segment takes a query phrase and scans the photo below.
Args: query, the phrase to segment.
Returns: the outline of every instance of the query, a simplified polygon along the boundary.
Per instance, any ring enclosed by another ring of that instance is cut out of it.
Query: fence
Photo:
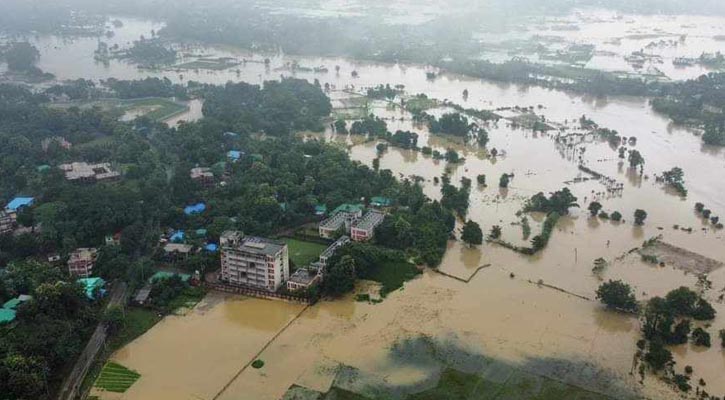
[[[304,297],[282,294],[249,287],[237,286],[219,283],[205,283],[204,286],[208,289],[227,293],[236,294],[259,298],[275,300],[276,299],[307,304],[314,304],[314,300]]]

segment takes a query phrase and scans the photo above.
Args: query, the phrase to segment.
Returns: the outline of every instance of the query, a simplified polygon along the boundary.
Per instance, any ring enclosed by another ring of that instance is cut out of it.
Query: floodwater
[[[489,243],[472,249],[452,240],[440,270],[467,280],[480,266],[488,265],[466,284],[429,271],[377,305],[355,302],[350,298],[309,307],[285,329],[303,307],[286,303],[212,295],[186,317],[169,317],[115,355],[113,359],[143,375],[127,393],[115,398],[134,399],[230,399],[279,399],[292,383],[322,391],[329,389],[341,365],[356,368],[375,382],[401,386],[423,385],[439,366],[399,364],[390,355],[398,341],[422,336],[459,343],[462,347],[521,366],[540,359],[582,360],[649,398],[667,398],[672,394],[651,376],[640,386],[629,373],[640,327],[637,319],[608,312],[592,299],[601,279],[622,279],[634,286],[640,299],[662,294],[681,285],[694,286],[697,277],[669,266],[656,268],[624,253],[659,234],[664,241],[725,263],[723,231],[717,231],[693,213],[694,202],[702,202],[717,215],[725,216],[725,159],[723,150],[704,146],[696,133],[673,126],[640,98],[597,99],[533,87],[499,84],[448,74],[427,81],[424,66],[373,64],[335,58],[306,58],[272,55],[270,69],[261,62],[267,56],[226,48],[188,49],[248,60],[237,68],[223,71],[147,71],[113,60],[108,66],[92,62],[97,39],[61,39],[50,36],[35,38],[42,51],[39,67],[63,79],[136,79],[148,76],[167,77],[175,82],[196,81],[215,83],[242,81],[256,83],[291,75],[332,85],[334,97],[343,98],[342,89],[359,90],[378,84],[404,84],[408,94],[426,93],[429,97],[481,109],[532,105],[547,120],[577,131],[571,122],[584,115],[626,137],[637,137],[636,149],[647,159],[643,175],[629,169],[607,143],[594,139],[570,149],[557,144],[554,133],[543,134],[510,127],[506,120],[487,126],[490,138],[488,149],[498,148],[500,156],[488,158],[486,149],[463,145],[429,134],[424,127],[414,126],[408,113],[375,101],[372,112],[389,120],[389,130],[409,129],[420,133],[419,145],[441,150],[455,147],[467,160],[452,167],[416,152],[391,148],[380,156],[380,167],[392,170],[398,177],[421,176],[425,193],[440,199],[440,188],[432,182],[449,167],[453,183],[465,176],[473,180],[469,216],[488,231],[493,224],[503,227],[503,238],[517,244],[525,243],[516,213],[533,193],[558,190],[567,184],[583,206],[560,220],[546,250],[529,258]],[[678,370],[692,364],[696,378],[705,378],[709,393],[725,393],[725,356],[717,344],[717,330],[725,328],[723,303],[714,304],[720,315],[708,329],[715,345],[707,350],[684,346],[675,349]],[[327,133],[316,136],[348,147],[352,158],[370,166],[377,155],[375,144]],[[676,166],[683,168],[689,195],[686,200],[665,190],[653,176]],[[594,180],[573,182],[587,176],[576,168],[580,162],[624,185],[621,194],[607,195],[604,185]],[[114,41],[127,42],[161,25],[126,19]],[[585,207],[596,198],[607,212],[620,211],[626,220],[621,224],[589,217]],[[725,287],[725,270],[720,269],[708,276],[714,286],[706,295],[713,302]],[[294,60],[307,67],[327,66],[331,73],[292,72],[283,67]],[[262,369],[243,368],[276,334],[281,333],[259,356],[266,362]],[[645,227],[633,227],[631,219],[637,207],[649,213]],[[528,215],[533,237],[540,232],[543,215]],[[610,264],[598,277],[592,271],[594,259],[604,257]],[[498,189],[498,179],[503,172],[516,175],[507,190]],[[602,391],[597,382],[575,377],[576,384]],[[199,101],[188,116],[178,118],[192,120],[201,116]],[[486,174],[489,187],[476,186],[476,175]],[[693,228],[692,234],[674,229],[674,225]],[[471,93],[466,100],[461,94],[465,88]]]
[[[624,14],[607,10],[586,9],[574,11],[564,16],[556,17],[531,17],[508,32],[497,34],[482,32],[476,35],[482,42],[492,47],[491,52],[483,53],[485,57],[509,59],[513,56],[522,56],[534,61],[548,62],[539,59],[525,49],[531,49],[535,43],[542,43],[550,50],[566,51],[572,45],[594,45],[594,55],[591,60],[580,64],[585,67],[615,72],[660,74],[674,80],[691,79],[712,71],[698,64],[686,66],[673,65],[673,61],[678,57],[697,58],[706,53],[725,52],[725,25],[722,17],[689,15],[640,15]],[[624,58],[640,51],[644,53],[643,65],[635,67]],[[500,43],[511,43],[507,47]]]

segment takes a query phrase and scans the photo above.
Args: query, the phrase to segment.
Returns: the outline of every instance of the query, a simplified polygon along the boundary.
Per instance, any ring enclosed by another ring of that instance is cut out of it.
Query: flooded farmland
[[[486,174],[489,186],[473,186],[468,217],[488,231],[494,224],[503,227],[503,238],[512,243],[524,244],[518,212],[532,194],[552,192],[568,185],[582,206],[558,222],[548,247],[536,256],[524,256],[492,243],[471,248],[452,240],[439,271],[470,282],[465,283],[429,270],[378,304],[356,302],[352,296],[336,301],[325,301],[305,309],[302,305],[212,294],[186,316],[171,316],[114,355],[113,360],[140,373],[142,378],[124,395],[98,393],[105,399],[281,399],[293,384],[324,393],[334,386],[362,394],[401,397],[433,386],[445,366],[467,367],[462,353],[484,356],[503,366],[495,371],[505,377],[518,370],[617,398],[673,398],[677,395],[652,376],[641,382],[631,371],[640,331],[638,319],[607,311],[595,300],[595,290],[603,280],[622,279],[634,287],[640,300],[662,295],[682,285],[695,287],[696,275],[669,262],[664,266],[648,264],[630,250],[661,234],[661,241],[720,263],[725,262],[725,234],[694,213],[694,202],[704,202],[716,215],[725,215],[725,151],[703,145],[697,132],[675,126],[652,110],[644,98],[597,99],[539,88],[500,84],[447,74],[428,80],[424,66],[375,64],[345,59],[256,54],[236,49],[189,47],[189,51],[239,59],[240,66],[224,70],[143,70],[116,60],[106,65],[93,62],[96,39],[64,39],[40,36],[34,39],[42,53],[38,66],[62,79],[136,79],[155,75],[176,82],[196,81],[222,84],[230,80],[256,83],[291,75],[331,85],[331,96],[340,100],[377,84],[404,85],[407,96],[418,94],[475,108],[532,107],[549,122],[576,131],[576,123],[583,114],[601,126],[617,130],[623,137],[637,137],[635,148],[647,159],[643,174],[632,170],[607,143],[595,138],[572,149],[557,141],[557,133],[537,133],[513,126],[507,119],[486,125],[490,139],[487,149],[499,149],[497,158],[478,146],[464,145],[429,133],[426,127],[413,124],[411,114],[387,103],[373,102],[370,112],[387,120],[389,130],[411,130],[420,134],[418,144],[442,151],[453,147],[466,161],[454,166],[415,151],[391,148],[379,155],[375,143],[328,132],[308,136],[344,145],[353,159],[370,166],[379,156],[381,169],[390,169],[397,177],[421,177],[425,194],[437,200],[442,195],[434,180],[449,168],[452,183]],[[709,393],[725,394],[725,355],[717,345],[705,350],[688,344],[673,348],[677,366],[692,365],[696,377],[705,379]],[[709,329],[712,333],[725,328],[725,305],[718,298],[725,289],[725,270],[716,267],[709,275],[713,287],[705,294],[720,314]],[[668,191],[653,177],[675,166],[683,168],[689,193],[686,199]],[[161,27],[157,23],[125,19],[113,40],[124,44]],[[455,348],[454,356],[419,360],[405,345],[419,346],[422,340],[438,349]],[[624,216],[623,223],[589,217],[587,203],[599,200],[607,212],[620,211]],[[580,164],[624,185],[621,192],[608,194],[603,184],[578,168]],[[293,71],[288,68],[293,61],[305,66],[340,66],[340,74]],[[168,124],[201,118],[201,101],[193,100],[188,114],[180,114]],[[575,40],[602,32],[595,23],[569,34]],[[634,227],[631,221],[634,211],[641,208],[649,213],[645,227]],[[500,189],[495,182],[504,173],[515,174],[508,189]],[[591,272],[595,258],[606,258],[609,266],[599,274]],[[533,232],[539,232],[544,216],[533,214],[528,217]],[[262,369],[247,368],[255,357],[266,361]],[[701,24],[714,29],[723,19],[706,19]],[[629,53],[643,44],[623,42]],[[468,370],[482,374],[479,364],[471,363]],[[643,31],[646,20],[638,26],[625,35]],[[694,56],[702,49],[692,48],[685,52]],[[671,29],[684,23],[673,18]],[[70,50],[85,57],[69,58]],[[596,37],[604,43],[614,37]]]

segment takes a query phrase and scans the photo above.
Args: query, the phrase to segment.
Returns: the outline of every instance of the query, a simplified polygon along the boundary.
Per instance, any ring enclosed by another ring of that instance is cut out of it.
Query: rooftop
[[[243,153],[241,151],[233,150],[229,150],[227,154],[228,159],[229,159],[232,161],[237,161],[242,158],[241,157]]]
[[[370,204],[377,207],[386,207],[391,205],[392,203],[392,199],[385,197],[380,196],[376,196],[371,198],[371,202]]]
[[[383,221],[385,214],[379,211],[371,210],[366,213],[354,226],[355,228],[367,230],[373,228]]]
[[[206,210],[206,206],[205,203],[201,202],[199,203],[187,206],[184,209],[184,213],[187,215],[193,215],[202,213]]]
[[[176,243],[180,243],[184,241],[185,237],[185,232],[182,230],[180,230],[175,232],[169,237],[170,241]]]
[[[303,285],[308,285],[313,282],[313,281],[318,275],[305,268],[298,269],[290,276],[289,281],[295,283]]]
[[[244,236],[241,232],[231,231],[227,231],[222,234],[221,243],[222,247],[230,247],[236,250],[254,254],[262,254],[271,256],[275,255],[281,251],[286,247],[286,243],[270,239],[251,236]]]
[[[185,254],[185,253],[189,253],[191,252],[193,248],[191,245],[175,243],[169,243],[164,246],[164,251],[168,253],[172,253],[175,252]]]
[[[9,323],[15,320],[16,316],[16,312],[12,309],[0,308],[0,324]]]
[[[213,178],[214,176],[210,168],[206,167],[195,167],[190,170],[190,176],[192,179],[205,178]]]
[[[347,217],[347,213],[337,212],[333,216],[326,219],[320,223],[320,227],[327,229],[333,229],[335,230],[340,228],[344,223]]]
[[[68,164],[63,164],[58,167],[65,172],[66,179],[71,180],[75,180],[93,178],[97,180],[109,179],[119,177],[120,174],[112,169],[109,163],[89,164],[85,162],[75,162]]]
[[[321,253],[320,258],[327,258],[333,255],[336,250],[340,247],[341,247],[350,242],[350,238],[347,236],[342,236],[328,247]]]
[[[21,208],[32,205],[34,201],[34,197],[16,197],[7,204],[6,209],[12,211],[17,211]]]
[[[96,290],[104,287],[106,283],[102,278],[94,277],[92,278],[86,278],[78,279],[77,282],[83,285],[86,295],[90,299],[95,299],[95,294]]]
[[[86,261],[94,259],[97,254],[97,249],[93,248],[79,248],[75,250],[70,254],[69,262],[82,261]]]
[[[163,271],[158,271],[151,277],[148,281],[152,283],[159,280],[169,279],[176,276],[180,277],[182,281],[187,282],[191,279],[191,275],[187,274],[178,273]]]
[[[341,212],[355,213],[360,212],[362,211],[364,207],[362,204],[357,204],[345,203],[341,205],[334,209],[333,214],[335,214]]]

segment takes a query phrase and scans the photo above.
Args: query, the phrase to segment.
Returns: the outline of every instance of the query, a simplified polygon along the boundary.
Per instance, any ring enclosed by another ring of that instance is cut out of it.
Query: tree
[[[647,217],[647,215],[646,211],[639,209],[637,209],[634,214],[635,224],[636,225],[643,225]]]
[[[596,216],[603,207],[601,204],[601,203],[594,201],[588,206],[588,210],[589,210],[592,217]]]
[[[125,321],[125,315],[123,309],[119,306],[110,306],[104,313],[103,317],[103,321],[107,326],[110,332],[114,333],[118,332],[123,325]]]
[[[486,184],[486,175],[484,174],[479,174],[477,177],[477,183],[480,185],[485,186]]]
[[[673,363],[673,357],[671,352],[664,347],[664,343],[660,339],[655,339],[650,342],[648,350],[645,356],[645,361],[656,371],[660,371],[672,365]]]
[[[10,70],[25,72],[30,71],[35,68],[35,63],[39,60],[40,54],[37,48],[26,42],[12,43],[5,53],[5,59]]]
[[[344,119],[337,119],[334,124],[334,128],[337,133],[340,134],[347,134],[348,132],[346,122]]]
[[[462,239],[466,244],[471,245],[479,245],[483,243],[483,234],[479,224],[469,219],[465,224],[462,231]]]
[[[608,307],[617,310],[629,312],[632,312],[636,310],[638,306],[633,290],[630,285],[627,284],[620,280],[611,280],[601,284],[596,292],[596,297],[604,304]]]
[[[508,174],[502,174],[499,181],[499,187],[502,188],[508,188],[510,180],[510,178]]]
[[[617,222],[621,221],[622,217],[622,214],[618,211],[614,211],[610,216],[611,220]]]
[[[695,209],[698,213],[702,213],[702,212],[704,209],[704,204],[700,202],[697,202],[695,205]]]
[[[638,166],[639,166],[641,170],[645,162],[644,158],[638,150],[631,150],[629,153],[628,161],[631,168],[634,168]]]
[[[711,337],[709,333],[700,327],[697,327],[692,332],[692,341],[696,346],[711,347]]]
[[[489,234],[489,238],[493,240],[495,240],[500,238],[502,233],[502,228],[498,225],[493,225]]]
[[[336,262],[327,266],[322,287],[325,293],[332,296],[337,297],[349,292],[354,288],[355,278],[356,262],[350,255],[344,255]]]

